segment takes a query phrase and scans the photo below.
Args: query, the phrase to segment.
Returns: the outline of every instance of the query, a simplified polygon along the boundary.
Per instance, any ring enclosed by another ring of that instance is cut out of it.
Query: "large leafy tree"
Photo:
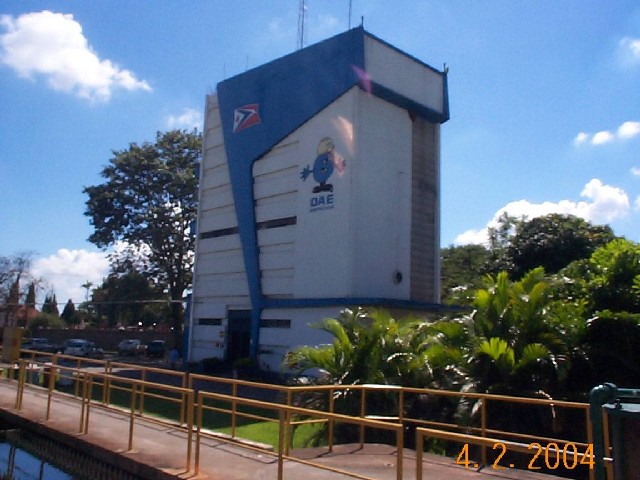
[[[87,187],[83,190],[89,197],[85,214],[90,217],[95,230],[89,240],[103,249],[119,241],[149,249],[149,272],[169,294],[172,308],[172,320],[177,343],[180,339],[183,316],[182,299],[185,290],[191,283],[194,241],[191,225],[196,216],[197,194],[198,183],[196,173],[201,157],[201,135],[196,131],[190,132],[175,130],[164,133],[158,132],[155,143],[131,144],[128,149],[114,152],[114,156],[100,174],[106,180],[100,185]]]
[[[550,214],[515,224],[515,233],[509,240],[505,253],[506,263],[513,278],[521,278],[526,272],[540,266],[544,267],[546,274],[554,274],[575,260],[589,258],[594,251],[614,239],[613,231],[607,226],[592,225],[582,218],[571,215]]]
[[[101,321],[106,320],[108,327],[123,326],[138,326],[141,321],[143,327],[161,322],[161,314],[167,315],[166,302],[161,302],[162,293],[157,291],[144,275],[136,271],[132,271],[122,274],[111,273],[103,282],[101,286],[93,290],[92,299],[95,310]]]
[[[482,285],[483,277],[483,272],[490,257],[490,253],[488,249],[481,245],[472,245],[452,246],[441,249],[441,279],[442,297],[443,301],[457,298],[455,294],[459,290],[467,291],[478,288]]]
[[[587,304],[587,315],[593,315],[600,311],[608,310],[614,312],[640,313],[640,245],[625,239],[616,239],[597,249],[589,258],[573,262],[560,272],[565,280],[559,289],[559,293],[562,297],[583,299]]]
[[[624,239],[615,239],[597,250],[587,259],[575,261],[558,274],[562,281],[558,285],[558,295],[566,301],[581,301],[584,305],[584,318],[588,319],[579,346],[587,355],[589,369],[581,376],[588,379],[588,384],[577,378],[578,384],[585,388],[604,382],[613,382],[622,386],[634,386],[640,381],[639,355],[640,349],[640,245]]]

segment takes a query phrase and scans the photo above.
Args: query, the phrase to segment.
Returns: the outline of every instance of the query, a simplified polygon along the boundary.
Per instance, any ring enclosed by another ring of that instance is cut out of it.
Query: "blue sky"
[[[577,214],[596,224],[610,224],[616,233],[640,242],[640,5],[637,1],[541,0],[525,2],[501,1],[352,0],[352,27],[364,20],[364,29],[438,69],[448,66],[451,119],[442,126],[442,246],[483,241],[485,230],[502,211],[530,217],[553,212]],[[284,55],[296,49],[299,0],[229,1],[128,0],[56,1],[3,0],[0,11],[0,255],[7,256],[22,251],[34,251],[34,274],[48,280],[44,289],[53,288],[59,301],[84,299],[80,285],[88,280],[98,284],[108,271],[104,254],[86,240],[92,232],[85,210],[83,187],[101,182],[99,174],[116,150],[126,149],[131,142],[153,141],[157,131],[201,126],[205,94],[213,92],[219,81]],[[306,42],[307,46],[348,29],[349,0],[307,0]]]

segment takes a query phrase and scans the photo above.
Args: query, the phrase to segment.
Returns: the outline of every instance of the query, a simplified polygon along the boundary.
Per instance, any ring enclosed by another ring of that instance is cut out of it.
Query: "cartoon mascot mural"
[[[326,183],[336,169],[341,174],[345,168],[345,160],[335,152],[335,147],[333,141],[330,137],[325,137],[318,143],[317,154],[312,170],[308,166],[303,169],[300,175],[304,182],[311,173],[314,179],[318,184],[313,189],[313,193],[318,193],[328,191],[333,193],[333,185]]]

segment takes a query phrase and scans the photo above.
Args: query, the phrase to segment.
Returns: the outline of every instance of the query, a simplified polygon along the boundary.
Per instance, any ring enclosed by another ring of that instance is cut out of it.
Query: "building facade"
[[[439,303],[440,125],[449,118],[446,73],[438,71],[362,30],[359,27],[224,81],[207,97],[201,170],[194,283],[188,330],[188,359],[256,357],[261,367],[277,371],[286,352],[298,346],[326,343],[325,333],[310,326],[348,306],[371,305],[410,311],[433,308]]]

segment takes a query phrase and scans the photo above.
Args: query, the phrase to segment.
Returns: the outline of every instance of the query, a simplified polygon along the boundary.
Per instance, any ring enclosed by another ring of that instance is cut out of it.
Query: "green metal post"
[[[603,429],[602,406],[606,403],[612,401],[617,397],[618,391],[617,387],[613,384],[609,383],[605,383],[593,388],[590,393],[590,416],[593,430],[594,452],[595,457],[594,462],[595,480],[606,480],[604,464],[604,434]]]

